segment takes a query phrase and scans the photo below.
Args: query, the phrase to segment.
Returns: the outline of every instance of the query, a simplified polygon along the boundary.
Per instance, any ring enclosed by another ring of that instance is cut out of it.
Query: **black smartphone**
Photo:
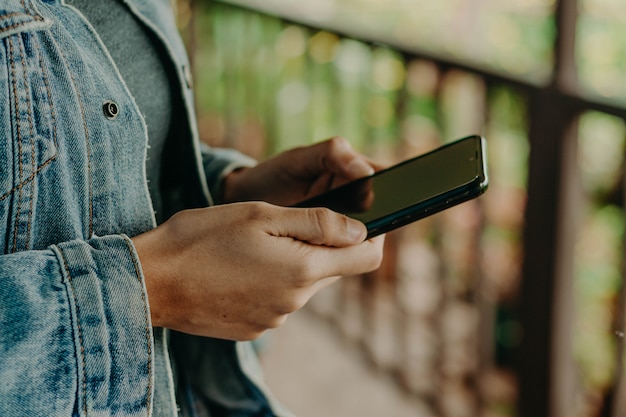
[[[469,136],[444,145],[434,150],[357,180],[348,183],[300,203],[295,207],[326,207],[361,221],[367,226],[369,238],[385,233],[448,208],[477,197],[486,191],[488,183],[485,139],[479,136]]]

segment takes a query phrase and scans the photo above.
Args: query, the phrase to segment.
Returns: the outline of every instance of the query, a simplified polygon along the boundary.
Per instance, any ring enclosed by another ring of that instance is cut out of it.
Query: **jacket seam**
[[[36,20],[45,20],[40,14],[32,0],[21,0],[22,4],[24,8],[29,14],[30,16]]]
[[[31,106],[31,93],[27,77],[26,62],[24,57],[24,53],[20,53],[21,57],[22,73],[26,99],[26,107],[30,133],[30,143],[31,149],[30,153],[31,163],[31,173],[37,172],[35,147],[36,148],[33,116]],[[23,182],[24,172],[24,167],[22,161],[22,133],[20,121],[19,100],[16,82],[17,76],[17,72],[15,68],[15,59],[13,41],[10,37],[8,40],[11,57],[11,68],[13,79],[13,87],[16,110],[18,143],[19,182],[26,184],[31,181]],[[20,218],[22,214],[22,195],[23,187],[19,188],[15,222],[15,226],[13,240],[13,252],[17,251],[18,246],[18,242]],[[26,235],[24,241],[24,248],[26,251],[29,247],[30,234],[32,229],[32,224],[34,197],[34,186],[31,185],[29,202],[28,217]],[[27,178],[35,178],[32,174]]]
[[[53,105],[52,104],[52,96],[49,79],[48,78],[47,72],[44,66],[41,53],[39,53],[39,64],[46,89],[51,119],[53,137],[53,141],[55,149],[54,155],[37,167],[29,177],[23,180],[20,177],[20,182],[11,189],[0,195],[0,202],[7,198],[17,190],[19,190],[25,186],[30,182],[48,165],[53,161],[57,159],[58,137],[58,131],[56,123],[56,113]],[[14,78],[13,83],[14,99],[17,100],[15,81],[14,64],[12,60],[11,64],[12,68],[12,73]],[[8,39],[10,50],[12,50],[12,42]],[[37,41],[37,47],[39,50],[40,46]]]
[[[31,172],[36,171],[36,166],[35,137],[34,124],[32,110],[31,93],[31,89],[29,86],[27,76],[26,63],[24,57],[25,54],[21,54],[22,68],[24,79],[25,90],[27,99],[27,109],[30,132],[31,158]],[[30,190],[29,207],[27,227],[27,231],[24,245],[24,249],[28,249],[30,245],[29,245],[33,212],[33,205],[35,189],[34,185],[31,182]]]
[[[26,0],[20,0],[20,3],[22,3],[22,7],[25,8],[23,9],[29,12],[33,12],[26,6]]]
[[[24,13],[20,12],[14,12],[4,15],[0,16],[5,19],[7,18],[11,18],[11,17],[24,15]],[[35,18],[38,16],[31,16]]]
[[[33,39],[33,43],[37,52],[38,60],[41,71],[43,81],[46,88],[48,100],[48,106],[51,113],[53,134],[54,154],[48,159],[51,160],[55,158],[57,150],[56,123],[53,107],[51,101],[51,93],[46,73],[42,59],[42,53],[39,42]],[[39,172],[36,161],[35,148],[35,135],[33,117],[31,110],[31,106],[28,106],[29,117],[31,133],[31,146],[32,172],[35,173]],[[30,240],[34,212],[33,207],[35,196],[35,189],[34,184],[31,187],[30,209],[29,214],[27,232],[28,239],[26,240],[25,249],[28,249]],[[23,70],[26,76],[26,69]],[[21,61],[25,61],[23,57]]]
[[[55,153],[50,159],[55,159],[58,151],[58,134],[56,122],[56,113],[52,101],[52,96],[49,79],[47,73],[42,57],[42,53],[40,49],[40,44],[38,40],[36,43],[36,47],[38,51],[39,63],[43,79],[47,94],[50,113],[51,119],[53,138],[53,142],[55,147]],[[47,163],[47,161],[43,163]]]
[[[16,119],[16,128],[18,151],[18,177],[21,184],[23,180],[22,151],[22,136],[20,118],[19,97],[17,91],[17,72],[15,66],[13,39],[9,37],[7,40],[9,47],[11,66],[12,82]],[[19,227],[19,217],[21,213],[22,187],[19,188],[14,224],[15,226],[13,233],[12,253],[17,251],[17,238]]]
[[[24,9],[32,14],[34,13],[32,9],[29,7],[27,5],[25,0],[21,0],[22,5]]]
[[[63,265],[67,275],[67,279],[72,298],[73,298],[76,311],[76,323],[78,334],[78,339],[80,347],[80,358],[82,365],[82,369],[81,388],[83,400],[83,410],[86,417],[88,410],[87,401],[87,392],[86,369],[86,364],[84,343],[82,329],[80,321],[80,309],[73,284],[73,280],[67,260],[63,251],[60,247],[57,247],[63,259]]]
[[[54,160],[56,159],[56,155],[48,160],[43,164],[34,172],[28,177],[15,186],[10,190],[4,194],[0,195],[0,201],[3,201],[16,191],[20,190],[31,182],[35,178],[37,174],[41,171]]]
[[[21,16],[26,14],[33,19],[37,21],[41,21],[46,20],[42,16],[38,14],[37,10],[31,5],[27,5],[25,1],[21,0],[22,7],[23,7],[26,13],[19,12],[15,12],[7,14],[2,16],[2,18],[10,18],[16,16]],[[2,28],[5,30],[10,30],[16,27],[26,24],[30,22],[22,22],[6,27]]]
[[[16,23],[12,25],[4,27],[0,27],[0,31],[5,32],[5,31],[9,31],[17,28],[21,26],[25,26],[33,22],[28,21],[30,22],[22,22]],[[30,16],[36,21],[43,22],[45,19],[40,16],[36,15],[34,16]],[[5,17],[9,17],[13,15],[19,15],[19,13],[12,13],[14,14],[2,16]]]
[[[145,290],[141,290],[146,328],[146,343],[148,355],[148,373],[149,377],[147,401],[147,416],[151,415],[152,403],[153,382],[152,374],[153,370],[152,357],[152,347],[150,333],[150,324],[148,310],[148,303]],[[142,276],[140,267],[128,238],[124,238],[124,241],[130,254],[135,271],[135,275],[138,281],[142,284],[141,276]]]

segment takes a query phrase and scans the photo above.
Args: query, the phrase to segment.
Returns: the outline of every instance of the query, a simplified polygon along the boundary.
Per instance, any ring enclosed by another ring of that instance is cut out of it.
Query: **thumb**
[[[281,213],[272,224],[271,228],[268,232],[277,236],[287,237],[317,245],[337,247],[345,247],[359,244],[364,241],[367,235],[367,229],[363,223],[325,208],[296,208],[276,207]]]

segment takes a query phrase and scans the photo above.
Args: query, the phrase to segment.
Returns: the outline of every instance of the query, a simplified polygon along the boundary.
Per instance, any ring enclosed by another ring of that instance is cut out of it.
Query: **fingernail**
[[[367,176],[374,174],[374,169],[367,163],[361,159],[355,158],[346,166],[346,170],[352,177],[357,178]]]
[[[358,242],[364,240],[365,236],[364,236],[366,231],[363,224],[357,221],[348,218],[348,234],[351,240]]]

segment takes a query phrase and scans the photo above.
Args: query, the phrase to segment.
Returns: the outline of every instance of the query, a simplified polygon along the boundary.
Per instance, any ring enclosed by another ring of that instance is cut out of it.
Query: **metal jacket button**
[[[115,102],[108,100],[103,104],[103,110],[104,114],[108,119],[113,120],[119,115],[119,108],[118,106]]]

